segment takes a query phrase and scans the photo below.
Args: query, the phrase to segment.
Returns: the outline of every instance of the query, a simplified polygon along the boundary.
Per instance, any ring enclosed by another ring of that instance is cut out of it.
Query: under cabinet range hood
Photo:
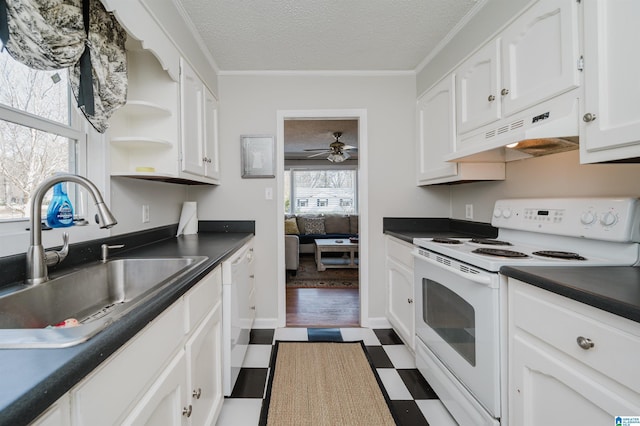
[[[458,135],[455,152],[445,157],[445,160],[454,162],[511,161],[579,149],[578,134],[579,129],[578,110],[578,99],[575,91],[571,91],[503,119],[464,134]]]

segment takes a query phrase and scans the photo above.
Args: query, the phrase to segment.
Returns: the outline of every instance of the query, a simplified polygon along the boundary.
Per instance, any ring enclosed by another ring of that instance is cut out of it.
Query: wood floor
[[[286,307],[287,327],[359,327],[360,312],[359,303],[359,290],[350,288],[286,288]]]

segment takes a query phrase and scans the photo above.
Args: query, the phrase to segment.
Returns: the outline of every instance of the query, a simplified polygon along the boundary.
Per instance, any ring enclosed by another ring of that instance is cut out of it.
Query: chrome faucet
[[[117,224],[117,221],[105,204],[101,194],[97,187],[90,181],[84,177],[72,174],[59,174],[44,180],[34,191],[32,197],[30,224],[30,245],[26,254],[27,269],[25,282],[29,285],[36,285],[48,281],[48,272],[47,267],[60,263],[68,253],[68,235],[63,235],[64,246],[59,252],[53,251],[45,252],[42,243],[42,217],[41,212],[43,200],[45,193],[56,184],[63,182],[71,182],[84,186],[92,197],[95,203],[98,213],[100,228],[110,228]]]

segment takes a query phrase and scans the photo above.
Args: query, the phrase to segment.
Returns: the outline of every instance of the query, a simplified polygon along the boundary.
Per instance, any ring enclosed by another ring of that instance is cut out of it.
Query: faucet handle
[[[60,251],[45,251],[45,261],[47,266],[52,266],[61,263],[65,259],[68,254],[69,250],[69,232],[62,232],[63,245]]]
[[[125,247],[125,245],[123,244],[107,245],[109,244],[102,244],[101,247],[101,259],[103,263],[107,261],[108,259],[109,250],[112,249],[119,249]]]

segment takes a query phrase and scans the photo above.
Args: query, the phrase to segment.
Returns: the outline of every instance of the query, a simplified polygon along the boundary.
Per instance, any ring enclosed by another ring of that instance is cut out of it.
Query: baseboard
[[[276,318],[256,318],[253,325],[252,329],[274,329],[278,328],[278,319]]]
[[[390,323],[386,317],[369,317],[366,322],[366,327],[374,329],[392,328],[391,324]]]

